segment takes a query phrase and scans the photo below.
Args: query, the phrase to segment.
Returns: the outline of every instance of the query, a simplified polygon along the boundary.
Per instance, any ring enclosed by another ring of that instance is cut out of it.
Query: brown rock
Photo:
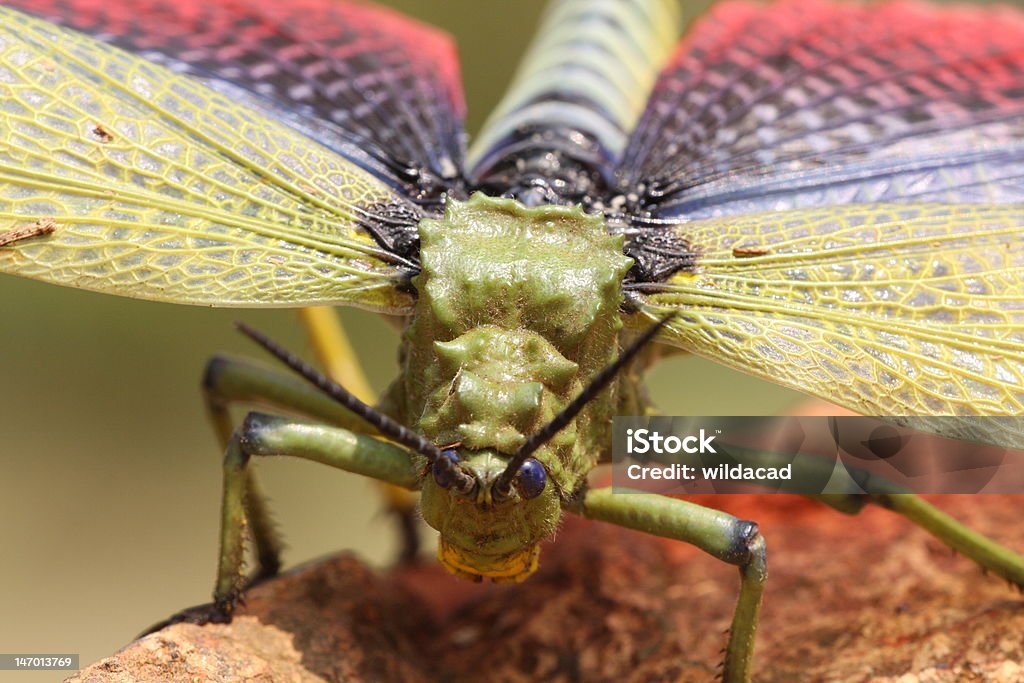
[[[545,548],[540,572],[521,586],[465,584],[432,565],[379,575],[346,554],[294,572],[252,590],[241,616],[232,625],[176,625],[138,641],[68,680],[88,682],[129,681],[447,681],[707,681],[714,678],[737,587],[736,571],[688,547],[608,526],[569,519],[554,543]],[[756,680],[765,682],[820,681],[887,682],[1024,681],[1024,602],[1018,594],[893,514],[874,508],[857,517],[846,517],[796,498],[781,496],[727,496],[699,500],[759,521],[769,544],[770,576],[758,646]],[[951,496],[935,501],[946,510],[1018,550],[1024,550],[1023,499],[1010,496]]]

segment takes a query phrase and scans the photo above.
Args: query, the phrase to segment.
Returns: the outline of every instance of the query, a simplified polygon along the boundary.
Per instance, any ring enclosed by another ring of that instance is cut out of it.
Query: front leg
[[[219,561],[213,603],[185,610],[152,628],[156,630],[168,624],[183,621],[192,623],[229,622],[246,585],[243,567],[246,531],[250,524],[246,497],[249,493],[249,461],[252,456],[290,456],[318,462],[343,470],[367,476],[409,490],[419,489],[420,477],[410,453],[399,447],[372,437],[341,428],[258,413],[250,413],[229,443],[223,465],[223,495],[221,513],[221,539]]]
[[[730,628],[722,679],[728,683],[750,681],[755,636],[761,599],[767,575],[765,543],[755,523],[738,519],[728,514],[682,500],[638,492],[613,492],[609,487],[588,491],[569,508],[582,516],[690,543],[719,559],[739,567],[741,580],[739,597]]]
[[[374,431],[371,426],[296,375],[278,370],[249,359],[218,355],[208,361],[203,377],[202,388],[207,413],[216,431],[222,452],[227,449],[235,429],[230,408],[241,403],[258,403],[301,414],[352,430],[366,433]],[[253,576],[254,581],[275,576],[279,569],[282,543],[272,521],[265,497],[252,470],[247,470],[244,500],[257,563]]]

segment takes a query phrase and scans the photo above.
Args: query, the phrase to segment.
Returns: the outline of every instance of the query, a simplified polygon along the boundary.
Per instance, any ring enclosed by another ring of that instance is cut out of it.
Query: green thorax
[[[403,410],[408,424],[439,445],[460,442],[465,449],[491,449],[511,455],[527,436],[556,415],[617,352],[620,327],[621,282],[632,262],[623,253],[623,236],[609,234],[601,216],[584,214],[579,207],[545,206],[528,208],[510,199],[494,199],[478,193],[465,202],[449,201],[444,219],[425,219],[419,224],[421,272],[413,281],[418,293],[416,315],[405,336]],[[617,404],[614,387],[589,404],[574,422],[536,454],[562,492],[571,492],[610,444],[610,423]]]

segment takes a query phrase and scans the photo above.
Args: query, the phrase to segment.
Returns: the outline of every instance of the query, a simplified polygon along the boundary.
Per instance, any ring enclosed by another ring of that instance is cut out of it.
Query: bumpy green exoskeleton
[[[515,495],[496,502],[491,490],[509,455],[580,392],[590,377],[615,358],[620,330],[621,283],[632,262],[623,255],[623,237],[609,235],[602,219],[570,206],[527,208],[512,200],[492,199],[479,194],[464,203],[449,202],[444,220],[425,220],[420,223],[421,272],[413,281],[419,294],[414,320],[405,333],[404,371],[395,405],[400,406],[399,419],[438,444],[456,444],[480,482],[475,495],[480,505],[463,505],[458,493],[440,488],[429,477],[424,484],[422,511],[426,522],[443,533],[440,557],[456,573],[523,579],[533,570],[537,543],[551,534],[557,524],[560,501],[579,491],[585,476],[610,445],[611,418],[616,412],[618,391],[609,391],[587,405],[571,427],[563,430],[534,455],[547,469],[549,484],[537,498],[520,502]]]

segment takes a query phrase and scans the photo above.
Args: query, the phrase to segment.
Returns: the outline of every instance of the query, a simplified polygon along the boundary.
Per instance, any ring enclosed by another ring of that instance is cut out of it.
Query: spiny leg
[[[330,307],[310,307],[300,309],[299,313],[319,363],[329,377],[344,386],[363,402],[373,405],[376,397],[363,371],[337,311]],[[416,514],[417,496],[409,491],[380,482],[379,486],[385,502],[385,510],[396,518],[401,538],[400,562],[406,563],[416,560],[420,546],[418,520]]]
[[[223,453],[230,442],[234,429],[230,408],[237,403],[261,403],[304,414],[354,431],[369,432],[372,428],[352,413],[294,374],[269,368],[252,360],[218,355],[208,360],[202,384],[206,411],[216,431]],[[279,570],[282,543],[273,523],[265,498],[251,469],[246,469],[244,502],[253,540],[257,565],[252,580],[257,581],[276,575]]]
[[[371,432],[373,428],[295,375],[268,368],[250,360],[216,355],[208,363],[203,378],[203,390],[206,409],[217,434],[223,452],[227,447],[234,429],[230,408],[237,403],[257,403],[278,407],[312,417],[356,431]],[[325,308],[302,309],[301,314],[318,357],[334,379],[365,400],[372,401],[372,393],[333,309]],[[244,504],[253,540],[257,566],[253,574],[253,582],[276,575],[281,565],[282,542],[273,523],[265,497],[252,470],[246,470]]]
[[[249,462],[252,456],[290,456],[322,463],[336,468],[370,477],[411,490],[419,487],[419,475],[412,459],[407,451],[389,443],[345,429],[258,413],[250,413],[228,444],[223,465],[224,478],[221,517],[221,541],[217,577],[212,603],[186,609],[150,629],[157,630],[171,623],[184,622],[194,623],[229,622],[242,593],[247,586],[244,573],[244,558],[248,508],[245,498],[249,491]]]
[[[808,456],[799,456],[795,458],[778,453],[729,446],[729,456],[744,464],[754,467],[777,467],[793,462],[793,480],[777,482],[785,489],[808,496],[846,514],[857,514],[869,504],[875,504],[904,516],[921,527],[944,544],[974,561],[983,568],[1024,589],[1024,557],[969,528],[906,489],[866,471],[846,466],[845,483],[840,477],[842,470],[836,471],[834,461],[824,458]],[[830,491],[847,490],[858,493],[832,493],[811,495],[804,492],[823,486],[827,481]]]
[[[765,543],[755,523],[738,519],[726,513],[697,505],[691,502],[638,492],[613,492],[610,488],[589,490],[571,509],[582,516],[689,543],[719,559],[739,567],[741,580],[739,597],[730,628],[722,678],[728,683],[750,681],[755,636],[762,594],[767,575]]]

